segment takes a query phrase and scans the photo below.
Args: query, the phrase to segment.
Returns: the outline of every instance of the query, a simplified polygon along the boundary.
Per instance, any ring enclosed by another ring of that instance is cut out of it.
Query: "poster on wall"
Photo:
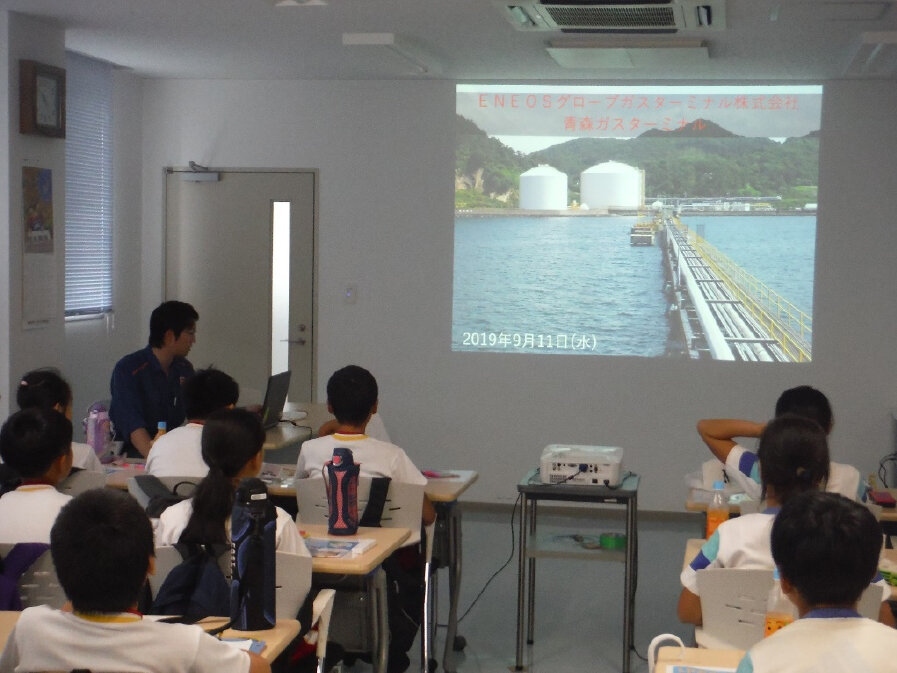
[[[33,253],[52,253],[54,246],[53,210],[52,199],[52,170],[25,166],[23,170],[22,181],[23,194],[24,228],[24,250],[26,254]]]
[[[23,275],[22,298],[23,326],[28,330],[48,326],[56,310],[56,292],[57,286],[56,257],[54,253],[54,230],[52,196],[52,170],[34,167],[23,167],[22,179],[23,199]]]

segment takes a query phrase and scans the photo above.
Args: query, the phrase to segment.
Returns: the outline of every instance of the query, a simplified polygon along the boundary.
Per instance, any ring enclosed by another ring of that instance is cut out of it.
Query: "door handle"
[[[301,338],[297,339],[284,339],[280,341],[292,344],[305,346],[307,342],[305,338]]]

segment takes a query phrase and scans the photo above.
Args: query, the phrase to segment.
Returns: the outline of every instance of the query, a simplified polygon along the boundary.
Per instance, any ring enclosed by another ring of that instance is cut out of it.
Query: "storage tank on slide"
[[[567,208],[567,175],[548,165],[540,165],[522,173],[519,180],[520,196],[520,208],[527,210],[562,210]]]
[[[609,161],[591,167],[582,172],[580,189],[581,201],[588,204],[591,209],[634,210],[644,206],[644,171],[620,162]]]

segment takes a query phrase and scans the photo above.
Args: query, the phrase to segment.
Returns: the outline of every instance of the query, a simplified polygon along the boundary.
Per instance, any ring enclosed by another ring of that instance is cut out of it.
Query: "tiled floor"
[[[537,572],[535,643],[525,649],[525,669],[533,673],[616,672],[622,671],[622,624],[623,564],[568,560],[540,560]],[[460,613],[465,612],[491,575],[511,557],[507,567],[495,578],[458,627],[467,642],[465,649],[456,654],[456,669],[461,673],[505,673],[514,668],[516,640],[517,571],[516,547],[512,556],[510,507],[466,507],[463,514],[463,571]],[[644,657],[649,641],[658,633],[674,632],[687,641],[691,638],[690,629],[678,623],[674,612],[680,589],[679,578],[686,538],[700,535],[700,518],[694,515],[652,516],[642,514],[639,521],[639,567],[635,614],[635,643],[637,652]],[[612,515],[596,518],[595,509],[555,516],[543,505],[540,509],[540,529],[591,534],[623,530],[623,519]],[[447,574],[440,570],[439,595],[439,622],[444,622],[447,611]],[[647,672],[647,663],[633,652],[631,660],[631,673]],[[441,668],[445,628],[438,628],[435,648]],[[410,672],[420,671],[419,648],[414,648]],[[371,667],[358,663],[346,671],[362,673]]]

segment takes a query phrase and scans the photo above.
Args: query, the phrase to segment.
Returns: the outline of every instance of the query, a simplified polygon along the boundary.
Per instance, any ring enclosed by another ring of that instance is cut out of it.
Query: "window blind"
[[[112,309],[112,65],[76,54],[67,53],[65,245],[65,316],[73,316],[103,313]]]

